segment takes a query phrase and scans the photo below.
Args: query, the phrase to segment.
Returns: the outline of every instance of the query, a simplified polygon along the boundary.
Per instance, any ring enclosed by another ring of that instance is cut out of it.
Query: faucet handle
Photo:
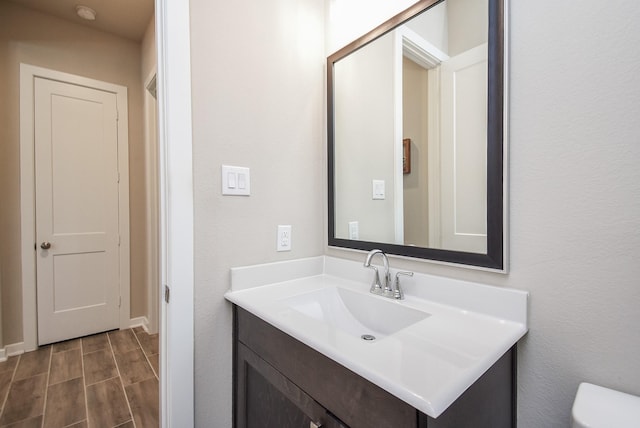
[[[400,300],[404,298],[404,295],[402,290],[400,286],[400,280],[399,276],[402,275],[413,277],[414,273],[409,271],[398,271],[395,276],[394,289],[393,287],[394,298]]]

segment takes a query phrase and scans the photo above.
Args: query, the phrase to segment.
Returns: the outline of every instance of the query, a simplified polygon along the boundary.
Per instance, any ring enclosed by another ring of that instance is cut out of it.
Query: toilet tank
[[[640,427],[640,397],[587,383],[580,383],[574,402],[572,410],[572,428],[607,428]]]

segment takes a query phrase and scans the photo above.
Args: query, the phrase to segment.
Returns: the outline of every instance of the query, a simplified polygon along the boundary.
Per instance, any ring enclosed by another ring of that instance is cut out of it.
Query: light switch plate
[[[377,200],[384,200],[385,198],[385,181],[383,180],[378,180],[374,179],[373,181],[372,179],[372,199]]]
[[[250,169],[245,167],[222,165],[221,172],[222,170],[222,195],[235,195],[246,196],[250,195]]]
[[[348,222],[349,239],[354,240],[358,240],[359,238],[359,222],[357,221]]]

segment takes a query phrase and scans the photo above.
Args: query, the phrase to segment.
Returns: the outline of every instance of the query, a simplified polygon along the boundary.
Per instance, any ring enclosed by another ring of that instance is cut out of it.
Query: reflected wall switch
[[[349,237],[349,239],[354,240],[358,240],[359,238],[359,225],[358,221],[352,221],[348,223]]]
[[[372,179],[372,199],[377,200],[384,200],[385,198],[385,181],[383,180],[378,180],[374,179],[373,181]]]
[[[250,195],[250,169],[245,167],[241,167],[222,165],[222,195],[239,195],[246,196]]]
[[[277,251],[291,251],[291,225],[278,225],[277,234]]]

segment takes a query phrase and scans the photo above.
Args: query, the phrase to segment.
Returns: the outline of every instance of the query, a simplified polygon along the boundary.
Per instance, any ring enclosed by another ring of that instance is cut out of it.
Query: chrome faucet
[[[364,267],[373,269],[375,273],[373,281],[370,290],[371,293],[378,294],[382,294],[390,290],[391,277],[390,276],[388,258],[386,254],[382,250],[374,249],[368,253],[364,263]],[[376,254],[380,254],[383,259],[383,266],[385,271],[383,280],[384,288],[381,282],[379,273],[377,267],[371,265],[371,260]]]
[[[413,272],[397,272],[395,276],[395,280],[392,285],[388,259],[387,255],[382,250],[374,249],[368,253],[363,266],[374,270],[374,278],[370,290],[371,293],[381,295],[385,297],[391,298],[399,300],[404,299],[404,295],[400,286],[399,275],[413,276]],[[379,272],[377,267],[371,265],[372,258],[378,254],[382,255],[384,271],[383,281],[381,281]]]

